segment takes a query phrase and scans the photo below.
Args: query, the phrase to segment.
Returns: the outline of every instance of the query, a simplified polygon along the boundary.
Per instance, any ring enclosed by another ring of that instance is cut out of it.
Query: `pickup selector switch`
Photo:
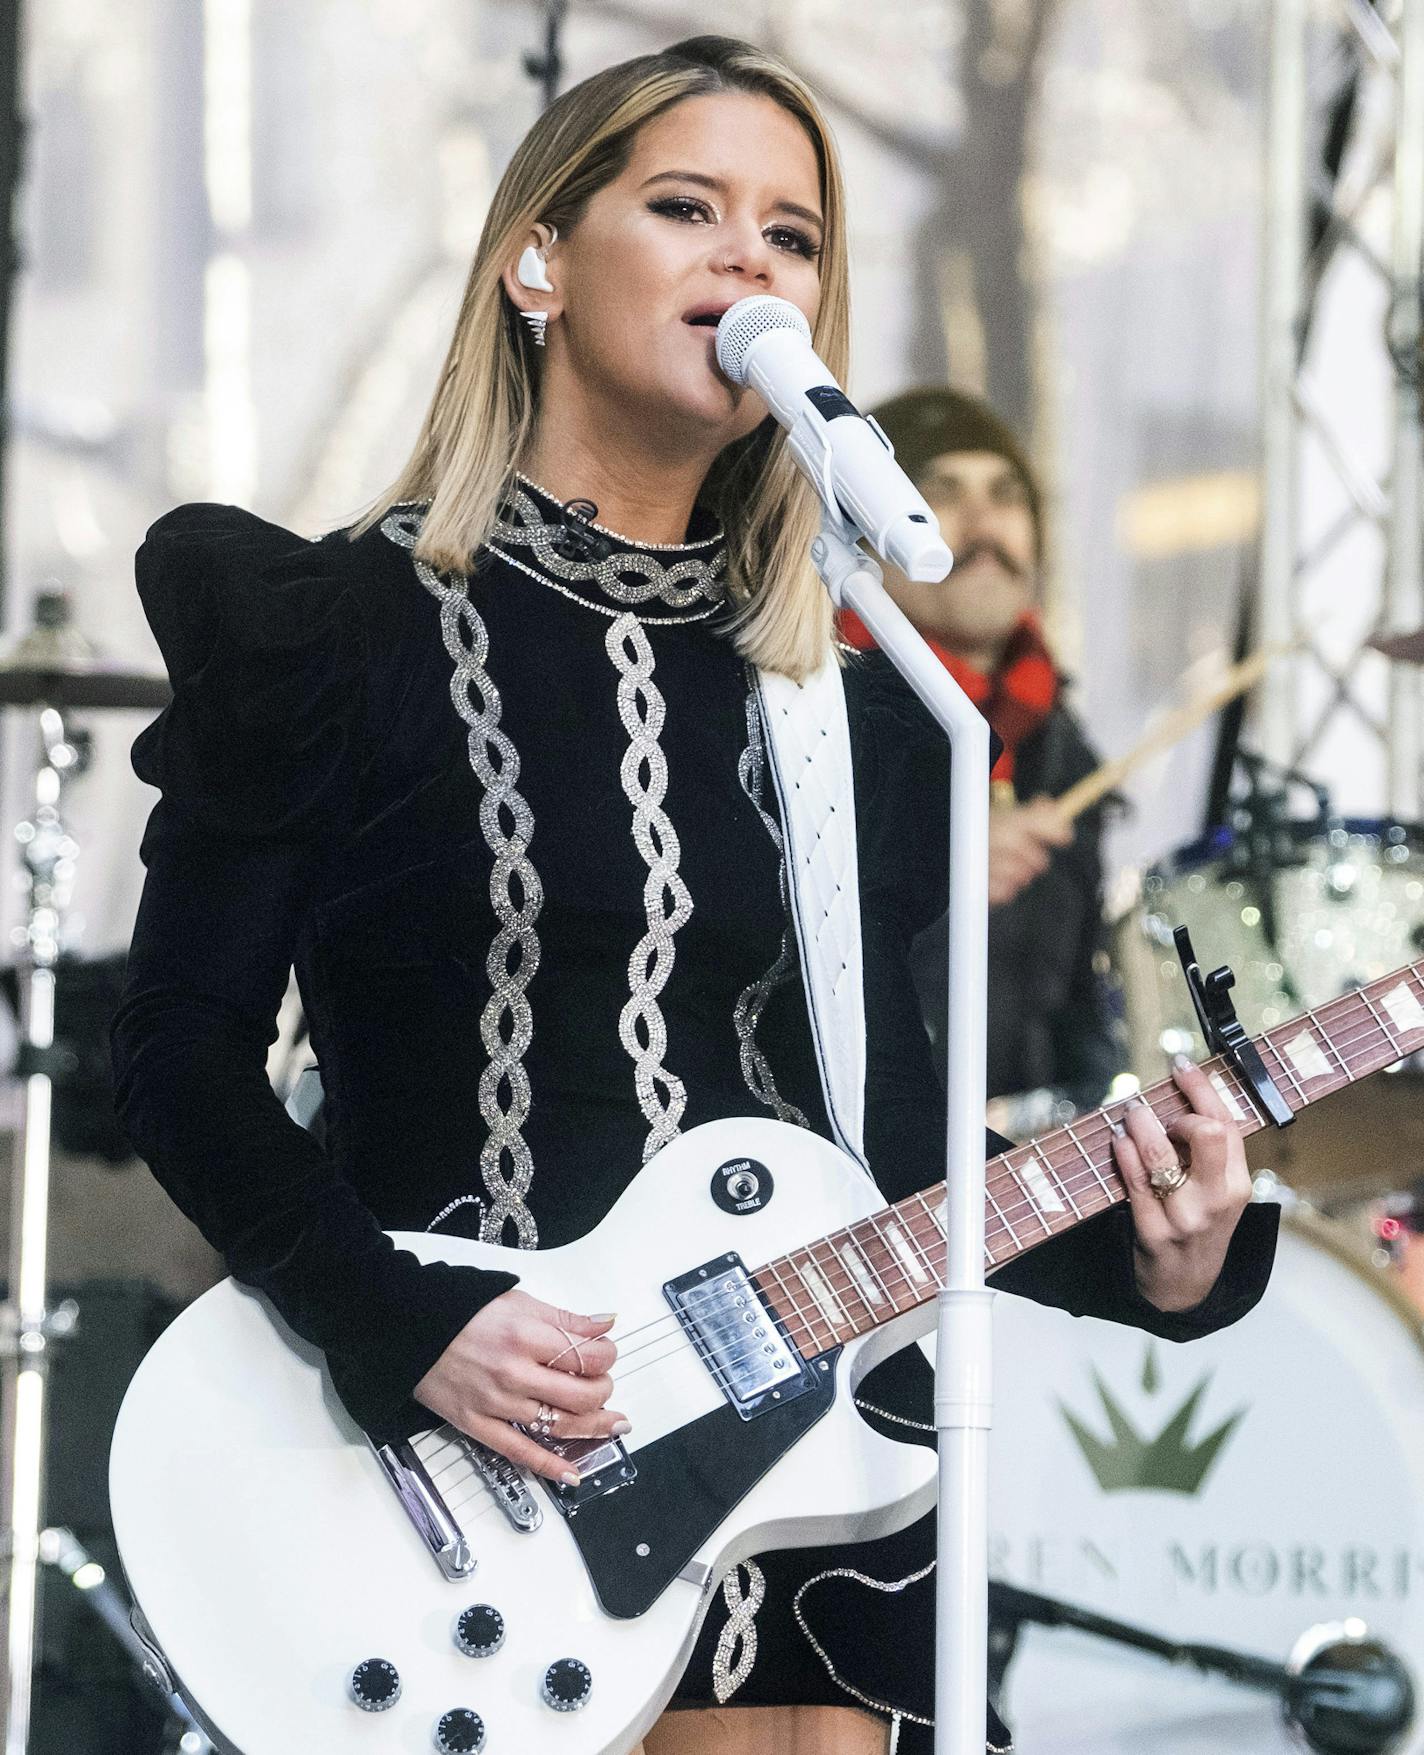
[[[592,1678],[590,1669],[576,1658],[563,1658],[552,1663],[546,1671],[541,1686],[541,1696],[545,1704],[559,1712],[577,1711],[587,1703],[591,1692]]]
[[[348,1688],[351,1699],[357,1707],[366,1712],[383,1712],[394,1706],[400,1698],[402,1686],[398,1671],[389,1661],[379,1658],[370,1658],[357,1665],[349,1677]]]
[[[485,1747],[486,1737],[484,1723],[478,1714],[467,1708],[456,1708],[445,1713],[439,1720],[434,1733],[434,1746],[445,1755],[478,1755]]]
[[[505,1639],[505,1624],[503,1616],[491,1604],[473,1604],[461,1614],[456,1622],[453,1636],[456,1645],[465,1655],[475,1658],[489,1657],[500,1649]]]

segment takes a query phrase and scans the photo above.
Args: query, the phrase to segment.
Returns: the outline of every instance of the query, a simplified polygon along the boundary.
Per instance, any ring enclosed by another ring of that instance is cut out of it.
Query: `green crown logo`
[[[1152,1490],[1171,1491],[1190,1496],[1199,1492],[1216,1458],[1247,1410],[1240,1409],[1199,1442],[1191,1444],[1186,1436],[1211,1379],[1208,1372],[1152,1440],[1139,1433],[1094,1368],[1093,1380],[1111,1431],[1110,1439],[1099,1438],[1063,1401],[1058,1405],[1083,1455],[1103,1491]],[[1148,1342],[1140,1384],[1147,1393],[1155,1394],[1162,1388],[1154,1342]]]

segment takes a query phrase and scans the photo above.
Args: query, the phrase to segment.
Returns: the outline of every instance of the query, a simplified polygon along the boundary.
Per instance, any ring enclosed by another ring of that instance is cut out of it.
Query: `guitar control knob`
[[[453,1635],[456,1646],[468,1656],[476,1658],[488,1657],[500,1649],[505,1639],[505,1625],[503,1616],[492,1605],[480,1603],[470,1606],[458,1617]]]
[[[365,1712],[383,1712],[393,1707],[400,1698],[402,1686],[398,1671],[389,1661],[379,1658],[370,1658],[357,1665],[351,1674],[348,1683],[348,1691],[355,1705]]]
[[[485,1748],[486,1736],[484,1723],[478,1714],[467,1708],[457,1708],[445,1713],[439,1720],[434,1733],[434,1746],[445,1755],[477,1755]]]
[[[557,1712],[576,1712],[586,1704],[591,1692],[592,1678],[590,1669],[578,1659],[565,1658],[556,1661],[547,1668],[541,1686],[541,1696],[545,1704]]]

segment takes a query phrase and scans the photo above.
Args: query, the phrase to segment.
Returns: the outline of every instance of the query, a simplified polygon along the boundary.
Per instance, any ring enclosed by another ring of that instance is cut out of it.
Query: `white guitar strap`
[[[804,986],[828,1116],[838,1142],[864,1165],[865,1021],[855,808],[848,719],[840,667],[832,660],[802,685],[771,671],[758,671],[758,691],[784,833],[789,893]]]

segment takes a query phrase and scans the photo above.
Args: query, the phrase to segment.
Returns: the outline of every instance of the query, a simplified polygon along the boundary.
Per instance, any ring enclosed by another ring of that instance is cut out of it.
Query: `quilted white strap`
[[[848,720],[840,667],[833,660],[803,685],[772,672],[759,672],[758,685],[785,838],[790,897],[804,985],[828,1114],[838,1141],[864,1164],[865,1023],[855,810]]]

